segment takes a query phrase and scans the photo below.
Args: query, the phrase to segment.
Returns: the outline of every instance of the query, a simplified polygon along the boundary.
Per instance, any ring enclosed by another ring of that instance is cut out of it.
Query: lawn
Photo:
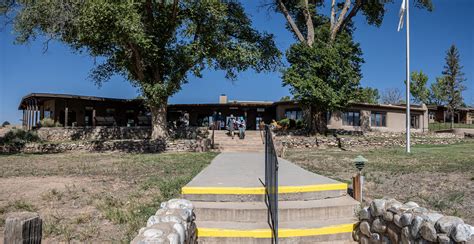
[[[188,182],[207,165],[217,155],[213,153],[174,153],[152,154],[98,153],[78,153],[46,154],[42,155],[34,154],[0,155],[0,225],[0,240],[2,240],[6,214],[10,212],[23,210],[38,211],[43,219],[43,235],[47,242],[54,242],[74,240],[92,242],[109,242],[128,241],[135,236],[139,229],[145,225],[148,217],[156,212],[161,202],[179,196],[180,188]]]
[[[437,123],[429,123],[429,130],[431,131],[444,130],[451,129],[451,122],[441,123],[435,122]],[[453,124],[453,128],[470,128],[474,129],[474,124],[455,123]]]
[[[416,145],[412,147],[412,153],[407,155],[402,148],[388,148],[360,151],[344,151],[336,149],[293,149],[286,152],[285,158],[290,160],[313,172],[345,182],[350,183],[351,178],[356,172],[352,159],[361,154],[369,160],[364,169],[366,184],[365,196],[369,198],[393,197],[402,201],[414,201],[425,207],[439,211],[445,214],[459,216],[469,223],[474,225],[474,141],[450,145]]]

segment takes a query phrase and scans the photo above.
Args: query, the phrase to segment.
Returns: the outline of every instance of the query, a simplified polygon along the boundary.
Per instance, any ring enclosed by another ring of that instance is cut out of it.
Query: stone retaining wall
[[[152,130],[150,126],[126,127],[112,127],[99,126],[95,127],[43,127],[37,130],[37,133],[41,140],[54,142],[61,141],[90,140],[127,140],[150,139]],[[176,139],[191,139],[206,138],[208,134],[208,129],[204,127],[179,127],[181,128],[176,128],[169,131],[170,137]]]
[[[160,208],[156,213],[156,214],[150,217],[147,222],[146,227],[140,229],[138,235],[132,240],[131,244],[157,244],[161,243],[178,244],[193,244],[197,243],[197,229],[194,220],[195,220],[194,207],[190,201],[182,199],[172,199],[167,202],[162,203]]]
[[[289,135],[281,136],[276,136],[275,140],[279,142],[285,148],[309,148],[318,147],[322,148],[333,147],[340,147],[348,149],[353,147],[362,148],[372,148],[394,146],[405,146],[405,138],[402,134],[378,133],[369,135],[353,136],[296,136]],[[463,138],[454,134],[447,133],[445,134],[437,134],[417,135],[412,137],[411,140],[412,144],[450,144],[457,143],[463,140]]]
[[[404,204],[394,199],[376,199],[371,202],[369,206],[360,210],[359,215],[360,222],[353,233],[354,240],[362,244],[369,243],[447,243],[472,243],[474,236],[474,227],[464,223],[462,219],[452,216],[446,216],[419,206],[413,202],[408,202]]]
[[[24,145],[14,145],[0,146],[0,153],[17,153],[21,152],[28,153],[60,153],[70,151],[85,151],[96,152],[115,151],[137,153],[153,153],[166,151],[175,152],[205,152],[210,150],[210,139],[193,139],[157,140],[115,140],[97,141],[74,141],[55,143],[46,142],[36,143],[28,143]]]

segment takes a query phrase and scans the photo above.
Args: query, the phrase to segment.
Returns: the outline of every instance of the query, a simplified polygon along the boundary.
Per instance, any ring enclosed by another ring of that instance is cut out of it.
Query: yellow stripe
[[[280,228],[278,232],[279,237],[283,238],[296,237],[309,236],[324,235],[344,233],[349,233],[354,230],[355,224],[351,223],[352,224],[343,224],[337,225],[318,228],[304,229],[290,229]],[[252,238],[271,238],[271,230],[269,229],[238,230],[232,229],[208,228],[198,228],[198,237],[229,237]]]
[[[265,193],[264,187],[182,187],[182,194],[215,194],[238,195],[244,194],[251,195],[261,195]],[[321,184],[317,185],[295,186],[280,186],[278,190],[280,194],[289,193],[315,192],[320,191],[343,190],[347,189],[347,183],[336,183],[334,184]]]

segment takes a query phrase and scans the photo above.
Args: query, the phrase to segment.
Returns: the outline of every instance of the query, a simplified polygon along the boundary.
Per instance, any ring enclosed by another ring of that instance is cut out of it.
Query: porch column
[[[37,99],[34,100],[35,104],[35,112],[36,116],[34,117],[36,117],[35,124],[36,128],[39,124],[40,120],[39,115],[40,115],[38,103]]]
[[[26,117],[26,108],[21,111],[23,111],[22,122],[22,128],[25,129],[26,127],[25,123]]]
[[[40,120],[44,119],[44,106],[40,106]]]
[[[95,121],[96,115],[96,110],[97,109],[93,108],[92,113],[92,126],[95,127],[96,125],[96,119]]]
[[[27,110],[27,130],[30,130],[31,128],[31,119],[32,115],[31,110],[31,106],[30,101],[28,101]]]
[[[64,114],[65,117],[65,121],[64,119],[65,122],[64,127],[67,127],[68,123],[68,108],[66,104],[65,111],[65,116]]]

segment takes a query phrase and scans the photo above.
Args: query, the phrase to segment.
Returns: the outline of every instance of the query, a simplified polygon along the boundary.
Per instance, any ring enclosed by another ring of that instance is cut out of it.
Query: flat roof
[[[110,98],[94,96],[74,95],[70,94],[66,94],[46,93],[30,93],[22,98],[19,105],[18,109],[20,110],[24,101],[29,99],[32,98],[53,98],[72,99],[76,99],[92,101],[104,101],[123,102],[129,102],[138,101],[141,99],[128,99],[114,98]]]

